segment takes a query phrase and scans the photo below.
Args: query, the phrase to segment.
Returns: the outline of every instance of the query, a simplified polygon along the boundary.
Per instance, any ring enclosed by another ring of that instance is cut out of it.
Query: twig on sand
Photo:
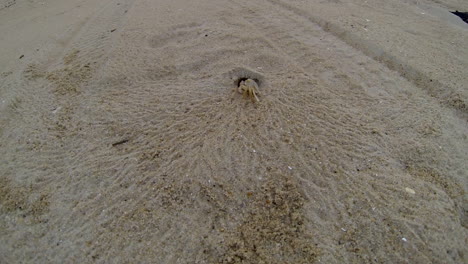
[[[123,140],[116,142],[112,144],[113,147],[119,145],[126,143],[130,140],[128,139],[123,139]]]

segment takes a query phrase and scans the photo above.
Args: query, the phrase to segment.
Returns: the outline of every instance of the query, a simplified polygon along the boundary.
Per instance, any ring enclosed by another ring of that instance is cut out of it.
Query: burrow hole
[[[236,83],[237,83],[237,87],[240,87],[240,83],[243,81],[246,81],[247,79],[251,79],[255,81],[257,84],[259,88],[260,86],[260,80],[256,78],[255,78],[242,77],[238,79]]]

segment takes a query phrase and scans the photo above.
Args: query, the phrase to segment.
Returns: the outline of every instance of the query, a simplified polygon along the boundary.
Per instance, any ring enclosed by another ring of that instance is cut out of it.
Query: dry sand
[[[448,11],[468,10],[467,0],[372,0],[296,1],[276,0],[203,0],[193,1],[105,0],[101,1],[43,0],[0,0],[0,263],[468,263],[468,205],[467,200],[468,178],[468,86],[468,26]],[[258,79],[260,103],[253,103],[235,90],[240,78]]]

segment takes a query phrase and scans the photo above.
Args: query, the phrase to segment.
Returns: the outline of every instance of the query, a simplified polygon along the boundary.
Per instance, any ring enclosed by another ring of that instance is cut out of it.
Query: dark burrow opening
[[[237,81],[237,87],[239,87],[242,81],[246,81],[247,79],[251,79],[255,81],[260,88],[260,80],[256,78],[241,77],[243,78],[239,78]]]
[[[458,10],[454,12],[450,12],[453,14],[459,17],[466,23],[468,23],[468,12],[459,12]]]

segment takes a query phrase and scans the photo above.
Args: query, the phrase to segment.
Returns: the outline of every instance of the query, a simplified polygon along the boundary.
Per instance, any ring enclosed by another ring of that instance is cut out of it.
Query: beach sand
[[[449,11],[468,11],[467,0],[426,0],[384,1],[336,0],[332,1],[276,0],[171,0],[80,0],[0,0],[0,263],[467,263],[468,259],[468,138],[468,51],[468,25]],[[236,91],[239,81],[249,78],[257,80],[259,102],[253,102]]]

